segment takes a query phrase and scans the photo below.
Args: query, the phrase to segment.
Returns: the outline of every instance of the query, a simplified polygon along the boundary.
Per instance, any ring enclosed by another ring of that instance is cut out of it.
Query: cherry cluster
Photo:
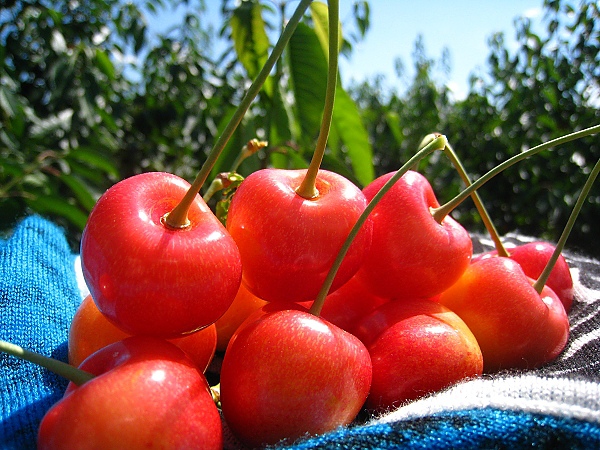
[[[507,250],[506,257],[493,252],[474,256],[471,235],[449,215],[438,221],[432,212],[440,207],[429,182],[420,173],[408,170],[389,186],[393,173],[382,176],[361,190],[346,178],[325,170],[318,170],[311,197],[298,194],[308,170],[263,169],[248,176],[238,187],[229,206],[225,227],[199,195],[195,196],[183,224],[169,225],[169,215],[191,188],[186,181],[167,173],[146,173],[123,180],[108,190],[95,205],[81,239],[82,270],[91,293],[82,303],[70,326],[69,361],[94,377],[79,386],[71,382],[63,399],[47,412],[38,434],[39,448],[80,448],[83,442],[97,448],[140,448],[150,444],[172,448],[222,448],[222,421],[244,445],[253,448],[327,431],[353,422],[363,413],[380,413],[467,379],[506,369],[533,369],[555,359],[565,346],[569,335],[568,311],[573,300],[573,284],[568,264],[560,256],[542,290],[534,284],[555,251],[548,243],[535,243]],[[223,354],[219,385],[210,387],[204,374],[217,350]],[[390,188],[374,202],[384,185]]]
[[[457,203],[471,196],[484,214],[475,190],[496,173],[537,151],[599,131],[600,126],[577,132],[520,153],[472,184],[462,172],[467,187],[456,200],[440,207],[428,179],[409,169],[429,152],[441,149],[454,156],[444,135],[426,136],[418,153],[396,172],[384,175],[362,189],[337,173],[320,169],[330,127],[337,80],[339,2],[329,1],[329,68],[322,125],[310,166],[304,170],[262,169],[243,178],[237,175],[220,177],[219,183],[235,181],[227,201],[214,210],[199,193],[218,156],[278,59],[311,0],[302,0],[264,66],[192,184],[168,173],[144,173],[121,181],[105,192],[92,210],[81,239],[82,270],[90,292],[73,319],[69,336],[69,361],[81,369],[63,397],[43,418],[38,435],[38,448],[222,448],[224,422],[243,445],[253,448],[326,432],[440,390],[466,379],[509,369],[533,369],[555,359],[564,348],[569,337],[568,311],[574,298],[570,269],[557,248],[543,242],[474,256],[470,234],[448,214]],[[217,385],[210,387],[205,372],[218,350],[223,356]],[[598,163],[586,184],[588,190],[600,170]]]

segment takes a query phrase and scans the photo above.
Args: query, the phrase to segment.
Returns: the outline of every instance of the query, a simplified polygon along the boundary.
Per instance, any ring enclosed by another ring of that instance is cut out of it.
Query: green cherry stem
[[[219,137],[200,170],[196,178],[183,198],[177,206],[162,219],[167,226],[175,229],[184,228],[189,225],[188,212],[197,195],[208,177],[215,163],[246,113],[252,102],[258,94],[295,30],[312,0],[301,0],[278,40],[265,64],[249,88],[232,117]]]
[[[447,215],[473,193],[493,177],[509,167],[527,158],[544,150],[575,140],[600,132],[600,125],[596,125],[576,132],[565,135],[534,147],[510,158],[492,169],[478,179],[447,203],[437,208],[432,209],[432,215],[437,222],[441,223]]]
[[[477,191],[474,191],[471,195],[472,199],[485,227],[494,243],[499,256],[507,257],[509,255],[501,240],[498,232],[494,225],[492,220]],[[471,185],[472,182],[463,165],[460,159],[450,144],[448,144],[444,150],[444,151],[451,161],[462,180],[467,187]]]
[[[71,381],[77,385],[81,385],[95,377],[93,374],[84,371],[61,361],[38,354],[25,349],[15,344],[0,339],[0,351],[33,363],[45,368]]]
[[[339,4],[338,0],[328,0],[329,12],[328,14],[329,34],[328,52],[329,50],[327,83],[323,116],[320,131],[314,152],[311,161],[304,179],[296,191],[297,194],[306,199],[316,198],[319,194],[315,184],[319,169],[324,155],[331,126],[338,73],[339,43]]]
[[[552,255],[539,277],[533,285],[537,292],[541,293],[546,283],[555,264],[564,248],[567,239],[573,227],[587,197],[600,171],[600,158],[590,173],[580,193],[567,222],[559,239]]]
[[[243,161],[247,158],[253,155],[261,149],[266,148],[269,142],[261,140],[254,138],[248,141],[236,158],[229,172],[236,172]]]
[[[399,169],[381,188],[368,204],[350,231],[339,252],[336,257],[314,302],[310,309],[311,313],[317,316],[320,315],[323,306],[336,274],[355,237],[366,220],[380,200],[405,173],[422,159],[435,151],[442,151],[447,144],[447,140],[445,136],[439,135],[422,148]]]

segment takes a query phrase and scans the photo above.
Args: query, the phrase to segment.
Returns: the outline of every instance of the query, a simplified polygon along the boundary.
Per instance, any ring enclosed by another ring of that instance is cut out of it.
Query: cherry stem
[[[572,230],[578,216],[600,170],[600,158],[590,173],[581,191],[560,237],[558,240],[553,253],[539,277],[535,282],[533,286],[538,293],[541,293],[560,255],[563,250],[569,235]]]
[[[315,184],[320,166],[323,159],[330,130],[332,119],[336,89],[338,74],[339,32],[339,4],[338,0],[328,0],[329,10],[328,16],[329,34],[328,52],[329,50],[327,83],[323,116],[320,131],[314,152],[306,174],[301,184],[296,191],[297,194],[306,199],[311,199],[316,198],[319,194]]]
[[[188,212],[196,197],[209,175],[215,163],[246,113],[252,102],[258,94],[295,30],[312,0],[301,0],[278,40],[265,64],[249,88],[232,117],[219,137],[200,170],[196,178],[178,205],[164,217],[164,223],[168,226],[175,229],[185,228],[189,225]]]
[[[600,125],[596,125],[549,141],[534,147],[510,158],[489,171],[469,186],[447,203],[437,208],[432,209],[433,218],[440,224],[446,216],[474,192],[493,177],[509,167],[535,154],[547,149],[600,132]]]
[[[65,378],[79,386],[94,378],[94,375],[58,360],[51,358],[32,352],[12,343],[0,339],[0,351],[27,361],[31,362],[47,369]]]
[[[431,153],[438,150],[443,150],[447,144],[447,140],[445,136],[439,135],[416,153],[385,183],[367,205],[350,231],[339,252],[336,257],[314,302],[310,309],[311,314],[319,316],[328,293],[339,268],[353,241],[370,214],[381,199],[403,175],[422,159]]]
[[[225,188],[224,182],[220,174],[214,178],[203,196],[203,200],[207,203],[211,200],[214,195]]]
[[[242,179],[242,176],[237,173],[239,166],[245,159],[253,155],[261,149],[267,146],[269,142],[259,140],[255,138],[247,142],[238,155],[229,172],[220,173],[214,178],[203,196],[203,199],[207,204],[216,193],[225,189],[231,185],[233,176]]]
[[[260,141],[255,138],[247,142],[247,144],[243,147],[241,151],[232,165],[230,172],[236,172],[243,161],[247,158],[253,155],[261,149],[266,147],[269,143],[266,141]]]
[[[486,229],[494,243],[498,254],[500,256],[508,257],[509,255],[501,240],[498,232],[494,225],[492,220],[477,191],[474,191],[471,195],[473,201],[477,209]],[[462,180],[467,187],[471,185],[472,182],[460,159],[450,144],[448,144],[444,150],[444,151],[451,161]]]

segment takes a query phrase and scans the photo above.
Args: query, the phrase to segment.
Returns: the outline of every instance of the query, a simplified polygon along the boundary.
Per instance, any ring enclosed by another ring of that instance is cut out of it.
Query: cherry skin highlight
[[[125,448],[133,450],[152,447],[180,449],[199,448],[210,450],[222,448],[222,426],[219,413],[213,401],[206,379],[181,350],[172,344],[157,338],[134,336],[110,345],[92,355],[81,364],[80,368],[98,376],[78,387],[69,383],[65,396],[48,411],[41,422],[38,435],[38,446],[39,450],[72,448],[83,449],[94,449]]]
[[[359,188],[342,176],[325,170],[320,170],[315,184],[320,194],[314,199],[306,199],[295,193],[306,175],[306,170],[263,169],[251,174],[241,183],[232,200],[227,217],[227,228],[240,250],[243,266],[243,282],[253,294],[266,301],[287,301],[298,302],[314,300],[351,229],[368,203]],[[345,283],[358,269],[371,242],[371,224],[369,218],[363,225],[350,248],[335,278],[330,292]]]
[[[188,215],[190,225],[181,229],[173,229],[163,224],[163,217],[177,205],[191,185],[177,176],[164,173],[146,173],[128,178],[114,185],[101,197],[91,212],[82,236],[81,255],[83,274],[92,296],[100,311],[121,329],[130,334],[141,334],[165,337],[175,337],[198,330],[215,322],[230,306],[239,288],[242,267],[239,252],[234,241],[200,196],[196,196]]]
[[[375,295],[390,298],[400,298],[431,297],[441,293],[458,279],[469,265],[472,254],[472,241],[467,231],[448,215],[441,224],[436,222],[432,216],[431,209],[440,206],[429,183],[419,172],[407,171],[382,198],[372,211],[373,231],[372,244],[358,273]],[[394,173],[389,173],[376,179],[363,190],[367,199],[371,200],[386,182],[392,177]]]

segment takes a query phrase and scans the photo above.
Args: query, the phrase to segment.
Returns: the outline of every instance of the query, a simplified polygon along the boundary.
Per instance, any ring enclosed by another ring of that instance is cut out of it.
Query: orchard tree
[[[145,171],[168,171],[190,179],[198,170],[267,57],[290,12],[287,4],[246,0],[235,4],[223,0],[220,36],[227,43],[225,53],[215,55],[212,45],[218,37],[210,33],[204,1],[154,0],[132,3],[119,0],[69,2],[24,0],[3,4],[0,13],[0,36],[2,52],[0,98],[0,206],[3,211],[1,229],[10,229],[19,217],[34,212],[48,216],[67,228],[75,248],[88,214],[100,194],[119,179]],[[294,35],[285,54],[229,142],[212,175],[229,169],[247,140],[257,137],[269,141],[269,148],[244,163],[240,170],[244,175],[260,166],[303,167],[313,149],[325,94],[327,6],[316,1]],[[340,88],[325,166],[340,171],[364,185],[373,178],[372,149],[352,98]],[[362,38],[369,27],[369,4],[357,0],[341,51],[349,55],[353,43]],[[147,25],[147,15],[184,10],[182,21],[160,35],[151,35]]]
[[[470,91],[464,100],[452,100],[445,82],[449,63],[442,58],[432,59],[426,55],[424,41],[418,37],[413,56],[415,75],[404,92],[388,88],[385,78],[379,77],[351,87],[351,93],[356,100],[374,146],[375,173],[382,174],[398,167],[413,154],[421,138],[435,130],[446,135],[473,179],[483,174],[501,162],[527,148],[574,131],[596,125],[600,118],[600,55],[600,21],[597,2],[547,1],[543,2],[544,16],[539,25],[522,17],[515,22],[516,50],[508,50],[503,34],[495,34],[489,39],[490,53],[486,72],[472,75]],[[496,177],[479,191],[500,233],[516,231],[552,240],[558,239],[584,182],[600,154],[597,137],[590,137],[535,156]],[[440,199],[450,199],[464,186],[444,156],[436,155],[420,166],[419,170],[429,178]],[[593,224],[599,220],[600,196],[592,192],[569,239],[569,245],[600,255],[600,244],[593,237]],[[479,216],[472,203],[467,201],[453,213],[469,230],[484,231]]]
[[[597,2],[590,1],[574,2],[545,0],[542,24],[534,25],[530,19],[521,18],[515,24],[518,49],[513,52],[507,50],[503,35],[491,36],[487,75],[473,78],[471,93],[466,100],[455,105],[449,124],[449,137],[463,157],[468,170],[477,175],[489,170],[491,166],[528,148],[568,133],[598,124],[600,116],[600,15]],[[513,230],[554,240],[558,238],[575,202],[579,191],[600,155],[598,137],[593,136],[540,154],[510,169],[482,189],[481,193],[499,230],[505,233]],[[600,215],[600,194],[592,192],[577,221],[576,228],[569,239],[569,244],[600,254],[600,245],[594,237],[594,226]]]

